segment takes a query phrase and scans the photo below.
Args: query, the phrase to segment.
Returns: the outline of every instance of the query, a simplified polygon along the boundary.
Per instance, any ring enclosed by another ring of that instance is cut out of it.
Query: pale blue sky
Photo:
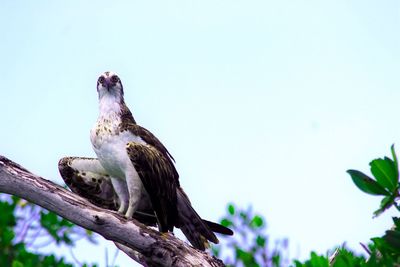
[[[158,136],[176,159],[181,182],[199,213],[205,218],[217,220],[224,214],[226,203],[232,201],[242,206],[250,204],[268,219],[268,231],[272,237],[289,237],[293,257],[304,257],[311,249],[322,253],[345,240],[354,249],[391,226],[389,213],[377,219],[372,219],[372,212],[379,206],[379,199],[359,192],[345,171],[350,168],[368,171],[368,162],[375,157],[388,155],[390,144],[396,143],[400,152],[400,126],[398,122],[400,93],[400,1],[172,1],[2,1],[0,8],[1,41],[0,46],[0,70],[2,74],[0,105],[0,153],[11,158],[34,172],[62,184],[57,169],[58,159],[66,155],[93,156],[88,132],[97,118],[96,79],[101,72],[111,70],[119,73],[124,85],[126,101],[138,122]],[[92,259],[94,255],[85,254],[81,258]],[[120,265],[125,266],[124,257],[119,257]],[[104,249],[97,249],[97,257]]]

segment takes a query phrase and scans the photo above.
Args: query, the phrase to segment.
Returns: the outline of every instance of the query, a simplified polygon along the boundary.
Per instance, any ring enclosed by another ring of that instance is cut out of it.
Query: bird
[[[160,232],[164,233],[173,232],[174,227],[180,228],[190,243],[199,250],[204,250],[209,246],[209,242],[218,243],[219,241],[214,232],[233,236],[232,230],[219,224],[202,219],[194,209],[188,197],[180,185],[179,176],[174,164],[175,160],[158,138],[145,128],[137,124],[131,112],[125,103],[123,86],[118,74],[107,70],[97,79],[97,89],[99,101],[99,116],[90,133],[91,143],[97,158],[72,157],[62,158],[59,162],[59,169],[62,177],[71,190],[86,198],[100,207],[116,210],[128,218],[135,218],[149,225],[157,225]]]
[[[97,158],[81,157],[72,157],[64,157],[59,160],[58,168],[62,178],[71,191],[86,199],[93,204],[101,208],[117,211],[119,206],[119,201],[115,191],[111,183],[110,177],[100,164]],[[133,214],[133,218],[148,226],[157,226],[157,219],[149,199],[141,198],[138,208]],[[202,219],[204,223],[210,227],[213,232],[225,235],[233,235],[232,230],[217,223]]]

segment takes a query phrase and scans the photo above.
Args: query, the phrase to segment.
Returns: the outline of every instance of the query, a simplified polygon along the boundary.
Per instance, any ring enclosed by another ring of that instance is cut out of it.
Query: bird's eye
[[[118,76],[114,75],[111,77],[111,82],[115,84],[119,81],[119,80]]]
[[[98,82],[98,83],[103,84],[105,81],[105,79],[103,76],[99,77]]]

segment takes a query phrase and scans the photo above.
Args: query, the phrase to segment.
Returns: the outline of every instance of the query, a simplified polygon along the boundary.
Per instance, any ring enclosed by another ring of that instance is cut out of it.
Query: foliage
[[[376,159],[370,162],[370,167],[373,178],[357,170],[347,170],[356,186],[362,191],[366,193],[379,196],[384,196],[381,200],[379,208],[374,212],[374,216],[378,216],[388,209],[393,206],[400,212],[399,200],[400,192],[399,193],[400,186],[398,164],[397,156],[395,152],[394,145],[391,145],[391,152],[392,158],[386,157]],[[391,266],[395,265],[400,266],[400,218],[396,217],[393,217],[394,225],[391,229],[386,231],[385,235],[381,237],[372,238],[372,243],[369,247],[370,249],[369,253],[371,258],[366,262],[383,266]]]
[[[265,219],[259,215],[254,215],[251,209],[243,210],[239,210],[234,204],[229,204],[227,208],[227,215],[220,221],[224,226],[231,227],[235,233],[235,238],[228,239],[223,240],[223,245],[214,246],[212,250],[215,256],[225,257],[225,262],[232,266],[281,266],[310,267],[326,267],[330,266],[341,267],[350,267],[357,266],[361,267],[384,266],[400,266],[400,218],[393,217],[394,226],[381,237],[371,238],[371,242],[367,245],[362,245],[368,255],[359,255],[344,246],[336,248],[333,252],[329,252],[325,255],[319,255],[312,251],[309,258],[303,262],[296,260],[289,264],[288,256],[287,240],[280,241],[276,242],[275,248],[271,250],[268,246],[269,237],[265,234]],[[379,209],[374,212],[374,216],[378,216],[388,209],[393,206],[400,211],[400,206],[398,202],[400,198],[400,187],[398,165],[397,157],[393,145],[391,151],[392,158],[386,157],[373,160],[370,164],[371,172],[373,177],[367,175],[357,170],[347,170],[356,186],[362,191],[369,194],[383,197],[380,203]]]
[[[358,188],[364,192],[370,194],[380,196],[378,195],[384,196],[381,201],[379,209],[374,212],[375,217],[379,215],[389,208],[393,206],[397,208],[400,212],[400,208],[396,200],[399,196],[399,177],[398,164],[397,157],[395,153],[394,147],[392,144],[391,150],[393,159],[387,157],[381,158],[376,159],[370,162],[371,172],[374,178],[373,178],[359,171],[355,170],[349,170],[347,171],[350,175],[353,181]]]
[[[14,196],[9,196],[4,194],[0,194],[0,209],[1,213],[0,220],[0,266],[5,267],[9,266],[12,267],[71,267],[75,264],[66,262],[63,257],[58,257],[53,254],[46,255],[39,252],[32,252],[39,249],[55,243],[56,245],[65,244],[70,247],[74,245],[76,241],[82,238],[87,238],[93,242],[92,233],[81,228],[60,217],[54,213],[44,210],[39,207],[29,203]],[[82,266],[89,266],[86,263]]]
[[[221,224],[232,229],[235,233],[234,238],[229,237],[224,240],[221,245],[216,245],[212,247],[213,254],[218,257],[225,258],[224,261],[227,266],[278,266],[287,265],[288,257],[288,242],[286,239],[276,241],[273,248],[270,247],[270,240],[264,232],[266,227],[265,219],[260,214],[254,214],[250,207],[246,210],[238,208],[233,204],[229,204],[227,208],[227,215],[221,220]]]
[[[394,217],[393,219],[394,225],[391,230],[387,230],[384,236],[371,238],[371,241],[367,246],[363,245],[368,254],[367,258],[361,255],[357,255],[345,248],[338,248],[330,258],[316,255],[315,253],[311,253],[311,258],[303,263],[295,260],[295,267],[305,266],[309,267],[330,266],[347,267],[358,266],[362,267],[383,266],[400,266],[400,218]],[[376,196],[383,196],[379,208],[373,213],[375,217],[380,215],[392,206],[400,211],[399,204],[399,191],[400,187],[399,178],[398,162],[394,147],[392,144],[391,151],[392,158],[387,157],[375,159],[369,163],[372,177],[358,170],[349,170],[347,171],[356,186],[363,192]]]

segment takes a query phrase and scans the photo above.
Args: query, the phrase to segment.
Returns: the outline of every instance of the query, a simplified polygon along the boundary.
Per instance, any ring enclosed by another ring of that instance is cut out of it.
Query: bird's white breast
[[[93,148],[101,164],[110,175],[118,178],[125,179],[125,171],[128,167],[132,167],[132,164],[127,153],[126,144],[129,142],[145,143],[140,137],[134,135],[128,131],[119,132],[119,128],[120,120],[119,116],[100,117],[91,131],[91,140]]]

